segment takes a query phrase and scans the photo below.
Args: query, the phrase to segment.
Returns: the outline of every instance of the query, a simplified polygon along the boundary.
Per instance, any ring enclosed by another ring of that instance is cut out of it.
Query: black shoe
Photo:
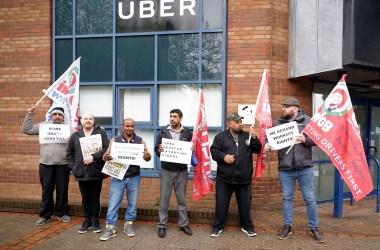
[[[180,228],[184,233],[188,235],[192,235],[193,234],[191,229],[186,225],[187,226],[181,227]]]
[[[99,222],[99,218],[93,218],[92,221],[92,228],[94,233],[98,233],[102,232],[102,228],[100,226]]]
[[[211,237],[215,237],[213,238],[218,237],[220,237],[218,236],[222,233],[223,229],[219,229],[215,227],[212,228]]]
[[[324,238],[323,233],[318,230],[318,228],[314,228],[316,229],[311,229],[311,232],[313,237],[316,241],[316,242],[320,243],[324,243],[325,242]]]
[[[159,228],[158,231],[158,236],[162,238],[165,237],[166,234],[165,229],[166,228]]]
[[[91,220],[86,219],[82,225],[82,226],[78,231],[79,234],[83,234],[87,232],[88,230],[92,228],[92,224]]]
[[[288,235],[292,234],[291,226],[284,226],[284,227],[278,234],[278,239],[285,239],[289,236]]]

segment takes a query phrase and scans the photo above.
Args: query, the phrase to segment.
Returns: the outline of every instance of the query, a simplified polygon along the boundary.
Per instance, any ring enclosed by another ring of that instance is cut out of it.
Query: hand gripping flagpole
[[[267,76],[267,69],[265,69],[263,74],[260,87],[256,102],[255,108],[255,112],[253,122],[251,127],[253,127],[255,124],[256,113],[258,102],[260,98],[262,91],[262,87],[263,89],[264,82]],[[248,139],[246,141],[246,145],[249,146],[250,144],[250,142],[252,135],[250,134]]]

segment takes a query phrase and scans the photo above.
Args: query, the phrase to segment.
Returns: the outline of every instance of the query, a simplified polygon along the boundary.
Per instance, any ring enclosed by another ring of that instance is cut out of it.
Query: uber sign
[[[118,0],[117,11],[117,19],[116,21],[118,33],[125,32],[137,32],[156,31],[175,30],[198,29],[199,7],[199,0],[123,0]]]

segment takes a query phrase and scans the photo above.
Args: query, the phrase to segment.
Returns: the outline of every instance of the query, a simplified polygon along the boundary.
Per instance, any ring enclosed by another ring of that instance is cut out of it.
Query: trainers
[[[46,224],[47,223],[51,221],[51,218],[45,219],[47,218],[39,218],[36,223],[35,225],[37,226],[41,226]]]
[[[113,225],[106,225],[106,231],[100,238],[100,240],[105,241],[113,237],[117,236],[117,234],[116,227]]]
[[[66,223],[71,222],[71,218],[67,215],[62,215],[64,216],[58,217],[59,220]]]
[[[100,226],[99,222],[99,218],[93,218],[92,221],[92,228],[94,233],[98,233],[102,232],[102,228]]]
[[[287,238],[288,236],[288,235],[292,234],[291,226],[284,226],[284,227],[278,234],[278,239],[281,239],[282,240]]]
[[[79,234],[83,234],[87,232],[88,230],[92,228],[92,222],[89,220],[85,220],[83,224],[82,225],[82,226],[78,231]]]
[[[129,237],[135,236],[135,232],[133,228],[133,222],[131,221],[127,221],[129,222],[125,222],[124,227],[124,231],[123,229],[124,233],[125,233],[129,236],[131,236]]]
[[[252,229],[247,229],[241,228],[242,232],[246,233],[248,236],[253,237],[257,236],[257,234],[252,227]]]
[[[219,229],[215,227],[214,226],[211,233],[211,237],[217,237],[222,233],[223,229]]]
[[[314,228],[316,229],[311,229],[311,232],[313,237],[316,241],[316,242],[320,243],[324,243],[325,242],[324,238],[323,233],[318,230],[318,228]]]

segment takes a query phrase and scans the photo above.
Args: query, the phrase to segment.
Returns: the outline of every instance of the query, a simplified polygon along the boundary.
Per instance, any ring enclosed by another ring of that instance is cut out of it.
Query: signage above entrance
[[[116,20],[116,26],[117,33],[146,32],[176,30],[193,30],[199,28],[199,0],[146,0],[142,1],[124,0],[118,0]]]

